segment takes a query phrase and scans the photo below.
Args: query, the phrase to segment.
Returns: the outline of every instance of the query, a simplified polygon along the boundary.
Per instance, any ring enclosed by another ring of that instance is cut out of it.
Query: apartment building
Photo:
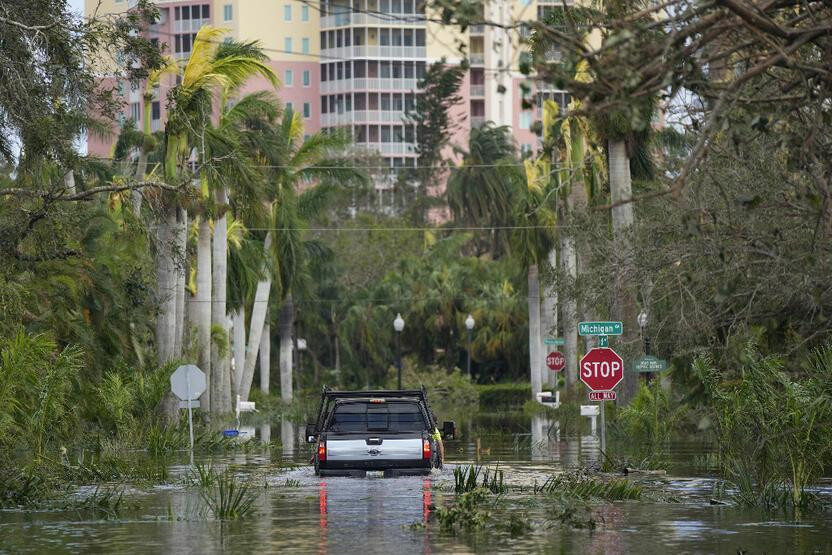
[[[531,152],[539,142],[532,130],[533,121],[541,119],[542,98],[554,98],[564,106],[569,98],[561,91],[545,89],[518,71],[527,50],[523,40],[528,33],[515,31],[514,24],[542,17],[547,9],[561,9],[562,0],[495,0],[483,4],[483,21],[496,23],[470,26],[463,34],[457,28],[442,25],[436,16],[425,12],[422,0],[156,0],[161,19],[147,31],[151,39],[166,44],[173,57],[184,60],[189,56],[197,30],[206,24],[228,28],[228,38],[260,41],[281,81],[279,98],[303,116],[307,134],[323,129],[349,128],[357,147],[377,152],[391,169],[416,165],[415,131],[404,116],[414,105],[419,82],[430,64],[444,58],[448,64],[459,64],[466,55],[471,65],[460,91],[463,101],[452,113],[460,125],[453,142],[465,146],[470,129],[488,121],[511,127],[520,151]],[[123,117],[141,121],[143,85],[139,83],[116,83],[127,104]],[[165,97],[176,78],[168,75],[156,90],[150,108],[153,129],[160,129],[165,117]],[[133,0],[101,0],[99,11],[114,14],[129,9]],[[89,153],[107,157],[114,139],[89,138]],[[263,79],[247,84],[248,91],[267,87]],[[86,0],[87,13],[99,6],[99,0]]]

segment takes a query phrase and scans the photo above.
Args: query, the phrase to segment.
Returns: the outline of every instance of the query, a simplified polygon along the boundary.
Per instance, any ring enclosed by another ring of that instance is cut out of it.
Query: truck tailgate
[[[365,439],[327,439],[326,445],[327,453],[327,459],[331,461],[376,460],[422,460],[422,437],[404,439],[390,439],[378,438],[378,444],[373,437],[369,442]]]

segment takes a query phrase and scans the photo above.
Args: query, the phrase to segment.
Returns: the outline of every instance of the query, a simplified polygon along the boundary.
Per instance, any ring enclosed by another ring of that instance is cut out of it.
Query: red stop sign
[[[565,366],[565,357],[561,352],[557,351],[552,351],[546,358],[546,363],[550,370],[557,372],[559,372],[563,370]]]
[[[623,359],[610,348],[593,348],[582,358],[579,365],[580,378],[592,391],[610,391],[623,379]]]

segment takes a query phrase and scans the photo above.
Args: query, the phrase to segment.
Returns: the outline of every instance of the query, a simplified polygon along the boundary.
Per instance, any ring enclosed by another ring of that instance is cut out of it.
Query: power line
[[[335,165],[331,166],[319,165],[313,165],[300,167],[289,165],[252,164],[247,166],[253,168],[278,169],[296,169],[301,171],[306,169],[325,170],[394,170],[398,171],[407,170],[411,171],[426,170],[463,170],[467,168],[486,168],[509,167],[524,167],[524,162],[507,162],[499,164],[465,164],[458,166],[451,165],[447,166],[438,165],[432,166],[385,166],[351,165],[343,166]],[[108,157],[86,156],[87,159],[103,161],[126,162],[132,163],[130,160]],[[550,165],[550,169],[562,169],[568,167],[560,165]]]
[[[546,225],[522,226],[466,226],[444,227],[365,227],[361,228],[345,227],[336,228],[332,227],[302,228],[274,227],[245,227],[249,231],[295,231],[318,232],[347,232],[352,231],[356,232],[391,231],[419,232],[426,231],[442,232],[445,231],[454,232],[477,231],[525,230],[554,229],[569,229],[577,226],[566,226],[560,225],[550,226]]]

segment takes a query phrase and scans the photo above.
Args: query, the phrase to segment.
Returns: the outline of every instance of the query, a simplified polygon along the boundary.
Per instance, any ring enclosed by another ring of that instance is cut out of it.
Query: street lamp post
[[[402,389],[402,365],[400,347],[400,335],[404,328],[405,323],[399,312],[397,315],[393,323],[395,332],[396,366],[397,370],[397,379],[398,389]]]
[[[637,322],[639,326],[641,334],[643,346],[643,350],[645,355],[649,355],[649,341],[646,335],[645,329],[648,322],[648,316],[645,310],[642,310],[637,317]],[[648,381],[652,378],[651,374],[648,374]]]
[[[473,329],[475,325],[475,320],[470,313],[465,320],[465,325],[467,332],[467,373],[470,382],[471,376],[471,351],[472,335]]]

